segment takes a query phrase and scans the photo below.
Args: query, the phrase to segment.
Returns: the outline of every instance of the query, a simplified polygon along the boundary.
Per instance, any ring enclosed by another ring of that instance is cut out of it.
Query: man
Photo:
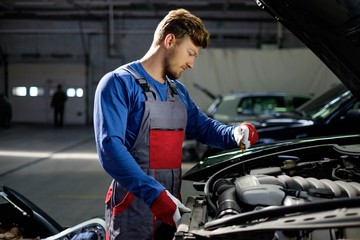
[[[63,86],[59,84],[57,87],[57,89],[52,98],[51,105],[52,108],[54,108],[54,127],[59,127],[59,128],[63,127],[64,112],[65,108],[65,103],[67,100],[67,96],[65,92],[63,91],[62,87]]]
[[[239,126],[227,126],[207,117],[195,104],[182,83],[176,81],[186,69],[194,68],[194,62],[201,48],[206,48],[209,42],[209,34],[201,20],[184,9],[170,11],[159,24],[155,32],[153,42],[147,53],[139,60],[123,66],[105,75],[99,83],[95,94],[94,111],[94,125],[96,144],[100,161],[105,170],[113,177],[106,199],[106,210],[105,215],[107,227],[107,239],[172,239],[175,228],[180,219],[180,210],[189,211],[180,201],[181,169],[181,161],[182,145],[185,133],[189,138],[194,138],[203,143],[222,148],[233,148],[239,146],[246,148],[258,140],[255,128],[249,124],[243,124]]]

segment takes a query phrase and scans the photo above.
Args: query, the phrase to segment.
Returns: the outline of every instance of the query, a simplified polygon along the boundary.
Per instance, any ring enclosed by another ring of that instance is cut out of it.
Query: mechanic
[[[185,70],[192,68],[201,48],[206,48],[209,43],[209,33],[200,19],[184,9],[178,9],[169,12],[156,28],[152,44],[146,54],[139,60],[126,64],[107,74],[100,80],[96,90],[94,104],[94,128],[97,150],[101,164],[105,170],[113,179],[106,197],[105,215],[107,231],[107,239],[172,239],[180,218],[180,211],[189,211],[180,201],[182,145],[185,134],[190,138],[195,138],[202,143],[225,149],[241,146],[247,148],[257,141],[257,131],[251,124],[245,123],[238,126],[227,126],[208,117],[195,105],[184,85],[177,80]]]

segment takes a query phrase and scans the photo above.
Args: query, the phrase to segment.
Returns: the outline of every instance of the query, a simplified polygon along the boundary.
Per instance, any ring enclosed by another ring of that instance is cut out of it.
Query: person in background
[[[108,190],[105,202],[105,212],[107,239],[172,239],[181,216],[181,211],[191,211],[180,202],[182,145],[185,135],[208,145],[225,149],[240,147],[245,150],[257,141],[257,132],[253,125],[246,123],[236,126],[225,125],[208,117],[197,107],[183,84],[177,81],[185,70],[193,68],[200,49],[208,47],[210,36],[202,21],[185,9],[171,10],[158,25],[155,31],[153,41],[148,51],[141,59],[121,66],[117,69],[104,75],[98,84],[94,100],[94,129],[96,145],[99,159],[104,169],[113,179]]]
[[[62,87],[63,86],[59,84],[56,91],[53,95],[51,102],[51,106],[54,110],[54,127],[59,128],[63,127],[64,115],[65,107],[65,103],[67,100],[67,96],[65,92],[63,91]]]

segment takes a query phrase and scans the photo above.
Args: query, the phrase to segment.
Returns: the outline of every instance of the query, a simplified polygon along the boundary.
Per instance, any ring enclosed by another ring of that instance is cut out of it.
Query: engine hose
[[[227,173],[232,173],[233,171],[233,166],[229,166],[215,173],[211,176],[209,178],[206,182],[204,188],[204,194],[209,207],[215,212],[217,211],[217,208],[211,198],[210,189],[212,190],[214,190],[210,187],[215,185],[213,184],[219,179],[221,179],[220,176],[226,176]]]
[[[219,196],[225,191],[230,188],[234,186],[234,184],[229,181],[229,180],[221,178],[221,179],[216,180],[213,185],[213,192],[218,196]]]
[[[235,186],[232,186],[223,192],[220,196],[217,202],[218,202],[217,219],[222,218],[226,216],[239,214],[241,211],[240,207],[237,202],[236,197],[236,193]]]

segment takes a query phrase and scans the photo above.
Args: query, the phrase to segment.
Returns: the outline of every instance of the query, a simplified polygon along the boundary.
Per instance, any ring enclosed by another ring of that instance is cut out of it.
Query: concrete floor
[[[102,168],[97,158],[92,127],[78,126],[66,126],[61,129],[55,129],[51,126],[18,124],[9,129],[0,129],[0,185],[5,185],[14,189],[32,201],[64,227],[72,226],[93,217],[104,217],[104,198],[111,179]],[[186,199],[188,195],[195,193],[190,182],[183,182],[182,196]],[[194,163],[183,163],[183,170],[184,174]]]

